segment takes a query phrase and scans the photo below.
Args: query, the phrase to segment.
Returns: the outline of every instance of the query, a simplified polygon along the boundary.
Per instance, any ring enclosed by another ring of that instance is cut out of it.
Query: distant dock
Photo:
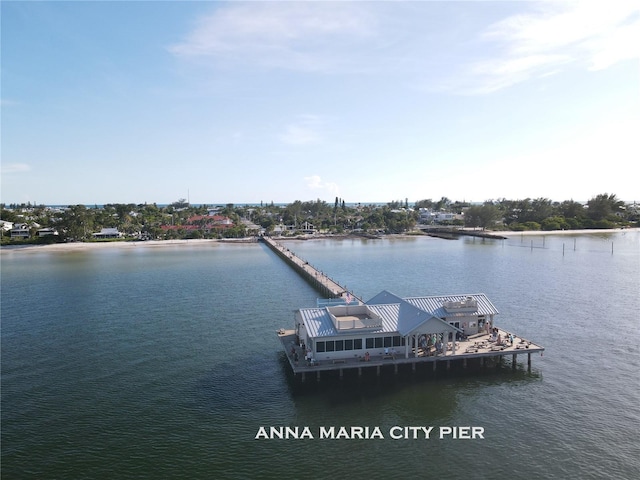
[[[469,230],[453,227],[441,227],[423,226],[419,229],[429,236],[446,239],[456,239],[462,236],[468,236],[491,239],[503,240],[507,239],[507,237],[493,233],[489,233],[485,231],[473,230]]]

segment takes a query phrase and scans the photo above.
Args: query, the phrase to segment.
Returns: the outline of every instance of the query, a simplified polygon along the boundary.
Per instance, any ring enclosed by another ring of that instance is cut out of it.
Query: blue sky
[[[288,202],[321,199],[332,203],[337,196],[348,202],[380,202],[447,198],[479,202],[489,199],[549,198],[553,200],[587,200],[601,193],[613,193],[625,201],[639,200],[638,175],[640,116],[640,13],[637,2],[478,2],[438,1],[392,2],[204,2],[45,2],[1,1],[2,203],[27,202],[51,204],[168,203],[187,196],[192,203]]]

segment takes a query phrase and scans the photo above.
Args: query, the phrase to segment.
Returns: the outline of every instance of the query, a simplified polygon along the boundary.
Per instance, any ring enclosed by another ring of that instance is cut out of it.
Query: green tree
[[[471,227],[480,227],[484,230],[489,227],[494,226],[501,216],[500,210],[491,201],[487,201],[481,206],[472,206],[467,209],[465,213],[465,225]]]
[[[596,196],[587,202],[587,214],[590,219],[595,221],[606,220],[613,221],[617,220],[616,214],[621,212],[624,208],[624,202],[618,200],[615,194],[609,194],[605,193]]]
[[[90,211],[88,211],[84,205],[75,205],[69,207],[65,212],[60,222],[61,231],[60,233],[65,240],[78,241],[84,241],[92,235],[93,231],[93,216]]]

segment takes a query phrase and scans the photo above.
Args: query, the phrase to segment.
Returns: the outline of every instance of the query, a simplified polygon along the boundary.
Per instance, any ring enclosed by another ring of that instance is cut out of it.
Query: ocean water
[[[495,323],[547,347],[543,355],[533,355],[531,372],[524,363],[464,372],[430,372],[353,376],[300,384],[290,373],[275,331],[292,325],[294,309],[315,305],[317,292],[263,245],[212,243],[106,248],[69,252],[41,250],[1,251],[1,472],[3,478],[192,478],[400,478],[413,475],[429,478],[637,478],[640,467],[640,397],[639,370],[640,233],[633,231],[593,235],[517,237],[504,240],[409,238],[290,241],[288,247],[366,299],[385,289],[402,296],[485,292],[500,311]],[[378,427],[385,439],[320,439],[320,427]],[[256,439],[260,427],[308,428],[314,438]],[[468,439],[438,438],[439,427],[481,426],[484,438]],[[388,431],[395,426],[434,426],[431,437],[392,439]]]

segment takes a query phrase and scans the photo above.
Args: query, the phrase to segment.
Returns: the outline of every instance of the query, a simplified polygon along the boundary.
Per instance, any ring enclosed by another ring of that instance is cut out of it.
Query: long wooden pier
[[[316,268],[290,250],[286,247],[266,235],[260,238],[265,244],[295,270],[322,295],[327,298],[336,298],[345,300],[345,302],[350,303],[354,302],[363,303],[361,299],[357,297],[344,286],[335,281],[322,271]]]

